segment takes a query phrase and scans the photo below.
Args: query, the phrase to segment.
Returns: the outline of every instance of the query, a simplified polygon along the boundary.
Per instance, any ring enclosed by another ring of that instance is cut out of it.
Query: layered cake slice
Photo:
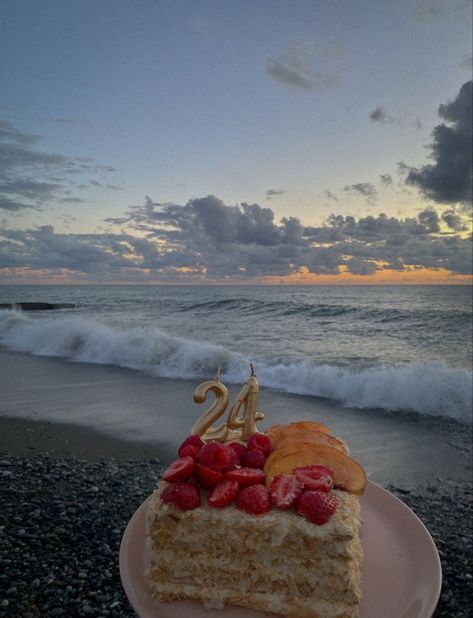
[[[220,431],[219,441],[193,434],[179,448],[179,458],[167,468],[157,489],[148,501],[147,533],[151,556],[147,574],[152,597],[162,602],[189,599],[201,601],[206,608],[222,608],[226,603],[294,618],[354,618],[358,616],[361,588],[362,549],[360,539],[361,524],[359,498],[366,484],[366,476],[361,466],[347,454],[346,443],[330,435],[328,427],[316,423],[304,422],[270,428],[265,434],[255,432],[246,440],[242,434]]]

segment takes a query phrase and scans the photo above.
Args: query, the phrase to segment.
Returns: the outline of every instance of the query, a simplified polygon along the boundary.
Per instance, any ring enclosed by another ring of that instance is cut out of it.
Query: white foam
[[[74,361],[114,365],[142,370],[154,376],[185,379],[206,378],[214,374],[217,367],[222,366],[226,382],[240,383],[247,378],[249,361],[243,354],[230,351],[224,347],[174,336],[155,328],[137,328],[126,330],[118,330],[87,319],[76,317],[51,317],[36,319],[16,311],[0,311],[0,342],[11,349],[39,355],[64,357]],[[257,362],[259,384],[291,393],[317,396],[335,400],[350,408],[379,408],[391,411],[414,411],[422,414],[447,417],[471,424],[472,418],[472,373],[466,369],[449,367],[444,361],[421,361],[398,367],[380,366],[357,371],[352,369],[297,360],[280,363],[270,363],[266,359],[252,359]]]

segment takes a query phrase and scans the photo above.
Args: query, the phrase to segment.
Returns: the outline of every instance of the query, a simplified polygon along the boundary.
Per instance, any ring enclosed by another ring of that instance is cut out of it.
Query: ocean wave
[[[412,322],[417,326],[420,319],[424,323],[438,322],[444,325],[453,319],[458,326],[458,323],[469,323],[471,319],[471,311],[455,310],[451,308],[447,311],[441,310],[426,311],[413,308],[407,308],[401,309],[389,306],[385,307],[351,305],[344,303],[325,303],[321,302],[311,303],[302,302],[286,298],[282,300],[264,300],[242,296],[188,302],[165,300],[167,309],[182,312],[188,312],[206,315],[209,312],[225,312],[232,311],[241,315],[284,316],[307,318],[337,318],[345,316],[349,317],[354,316],[358,320],[374,321],[382,323],[401,322]]]
[[[177,379],[199,379],[214,375],[217,367],[222,367],[222,373],[228,383],[240,383],[247,378],[250,358],[221,346],[171,335],[156,328],[138,328],[119,330],[81,317],[51,317],[36,319],[16,311],[0,311],[0,343],[13,350],[45,356],[63,357],[73,361],[115,365],[144,371],[153,376]],[[465,369],[451,367],[442,361],[417,361],[399,367],[379,366],[358,370],[305,360],[270,361],[264,358],[252,359],[257,365],[260,385],[290,393],[321,397],[337,401],[348,407],[376,409],[391,411],[413,411],[421,414],[451,418],[468,423],[472,422],[472,373]]]

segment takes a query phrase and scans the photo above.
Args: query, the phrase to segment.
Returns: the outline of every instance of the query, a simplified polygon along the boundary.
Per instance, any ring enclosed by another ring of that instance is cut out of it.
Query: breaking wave
[[[172,335],[156,328],[138,328],[119,330],[81,317],[61,317],[32,319],[18,311],[0,311],[0,343],[10,349],[45,356],[62,357],[73,361],[113,365],[140,370],[153,376],[177,379],[199,379],[214,375],[217,367],[221,366],[226,382],[239,383],[247,379],[250,360],[257,363],[258,378],[261,385],[290,393],[321,397],[337,401],[348,407],[380,409],[391,411],[413,411],[420,414],[452,418],[470,424],[472,420],[472,373],[465,369],[452,367],[443,361],[418,361],[399,366],[380,365],[358,370],[305,360],[270,361],[264,358],[250,359],[225,347]]]

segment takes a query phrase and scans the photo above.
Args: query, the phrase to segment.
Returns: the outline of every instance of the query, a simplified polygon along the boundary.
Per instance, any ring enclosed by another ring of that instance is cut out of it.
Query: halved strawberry
[[[201,449],[197,457],[197,462],[202,465],[215,470],[219,471],[229,464],[231,455],[229,454],[229,450],[222,444],[216,441],[212,441],[206,443]]]
[[[243,455],[247,452],[247,448],[245,445],[240,442],[232,442],[227,445],[228,447],[232,449],[236,452],[238,456],[240,461],[239,462],[241,465]]]
[[[194,459],[191,457],[183,457],[172,462],[164,472],[162,476],[163,480],[168,482],[172,482],[180,480],[185,480],[191,477],[193,473],[194,469]]]
[[[262,470],[253,468],[241,468],[229,471],[225,473],[225,479],[229,480],[233,480],[237,481],[240,486],[249,486],[255,484],[264,483],[266,476]]]
[[[322,525],[328,522],[331,517],[335,512],[338,506],[338,499],[334,494],[325,492],[308,490],[303,492],[298,500],[297,507],[298,512],[303,515],[312,523],[318,525]]]
[[[164,490],[161,495],[162,502],[176,506],[179,510],[191,510],[200,506],[200,493],[198,488],[194,483],[186,481],[175,481],[177,482],[170,483]]]
[[[333,486],[333,473],[331,469],[325,466],[319,465],[311,465],[309,466],[294,468],[293,473],[296,477],[303,485],[305,489],[322,491],[325,492],[329,492]]]
[[[195,469],[197,478],[201,485],[207,488],[213,487],[223,481],[224,477],[222,473],[207,467],[200,464],[196,464]]]
[[[229,463],[221,470],[223,473],[227,471],[235,469],[235,468],[240,466],[240,460],[238,455],[237,452],[228,445],[224,445],[227,450],[229,457]]]
[[[272,452],[273,448],[273,444],[271,438],[267,435],[263,433],[254,433],[250,438],[247,445],[249,449],[256,448],[260,448],[265,454],[267,456]]]
[[[286,510],[293,506],[302,492],[304,487],[301,481],[297,477],[293,475],[279,474],[274,477],[270,489],[271,502],[277,509]]]
[[[200,451],[200,447],[190,444],[188,444],[183,447],[179,449],[179,454],[182,458],[183,457],[189,456],[195,459]]]
[[[240,487],[236,481],[228,480],[223,481],[211,489],[208,495],[208,501],[211,506],[218,508],[222,508],[231,504],[237,495]]]
[[[178,450],[178,453],[180,457],[190,456],[195,458],[204,444],[204,442],[198,434],[193,434],[186,439],[180,446]]]

